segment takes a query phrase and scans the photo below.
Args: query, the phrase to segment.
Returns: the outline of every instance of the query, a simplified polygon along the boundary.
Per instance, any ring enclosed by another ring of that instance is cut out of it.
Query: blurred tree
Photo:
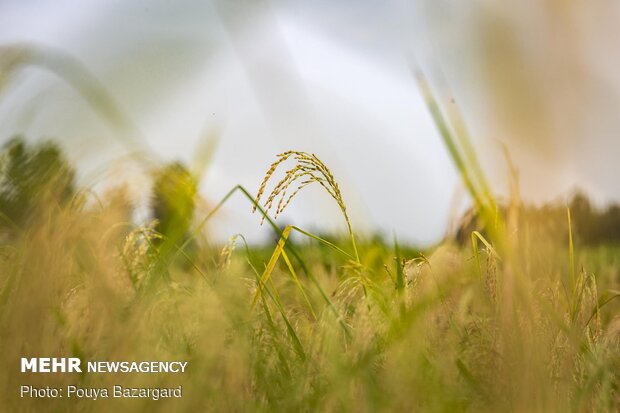
[[[153,191],[152,213],[157,222],[155,230],[164,237],[158,242],[161,252],[167,252],[180,243],[187,235],[194,211],[197,188],[196,181],[182,163],[176,162],[165,166],[156,172]]]
[[[617,204],[612,205],[601,215],[599,225],[598,224],[600,234],[598,235],[602,242],[620,242],[620,206]]]
[[[64,205],[71,199],[75,191],[74,181],[75,173],[62,154],[60,148],[53,142],[48,141],[34,145],[28,145],[21,136],[12,139],[2,147],[0,158],[0,227],[5,229],[16,226],[20,228],[37,219],[43,211],[49,210],[53,206]]]
[[[593,243],[598,237],[598,227],[597,223],[599,216],[595,212],[587,196],[581,192],[577,192],[573,197],[569,205],[571,213],[575,233],[581,241],[587,244]]]
[[[576,240],[584,245],[620,244],[620,205],[613,204],[603,211],[593,206],[589,198],[582,192],[577,192],[572,198],[568,206],[571,212],[573,236]],[[520,233],[524,233],[524,225],[528,227],[533,238],[551,235],[556,235],[556,240],[565,243],[566,239],[557,236],[557,234],[567,234],[567,226],[566,205],[558,203],[549,203],[539,207],[535,206],[521,205],[519,211],[521,226],[517,229]],[[457,226],[454,238],[459,244],[464,245],[470,242],[472,231],[479,231],[486,237],[486,226],[473,208],[465,213]],[[498,213],[504,217],[506,213],[506,209],[503,205],[499,205]]]

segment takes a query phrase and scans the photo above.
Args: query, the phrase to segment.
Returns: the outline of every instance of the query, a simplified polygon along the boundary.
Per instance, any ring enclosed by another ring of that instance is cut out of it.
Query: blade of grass
[[[590,317],[586,323],[584,327],[588,325],[594,317],[600,310],[604,306],[613,300],[620,297],[620,291],[614,290],[606,290],[601,296],[593,309]]]
[[[262,293],[263,287],[271,275],[274,268],[279,258],[282,253],[287,239],[292,229],[292,226],[287,226],[284,230],[272,255],[262,275],[259,280],[254,298],[252,302],[252,309],[255,306]]]
[[[451,132],[447,122],[442,113],[439,105],[432,92],[429,84],[421,71],[416,71],[416,78],[426,104],[442,139],[447,148],[452,159],[465,185],[477,208],[484,212],[488,207],[483,201],[472,177],[467,164],[459,148],[456,137]]]
[[[287,332],[295,350],[302,360],[305,360],[305,353],[300,340],[288,318],[285,313],[274,286],[272,285],[274,289],[273,293],[267,288],[264,289],[268,297],[276,304],[278,311],[281,315],[286,326]],[[247,241],[242,234],[237,234],[238,237],[242,239],[247,261],[255,276],[257,283],[260,281],[260,275],[253,262],[253,258]],[[261,305],[266,315],[268,323],[273,334],[277,334],[279,331],[276,327],[269,309],[266,298],[262,293],[261,296]],[[290,370],[282,351],[274,340],[273,342],[279,357],[286,375],[290,377]]]
[[[317,320],[317,316],[309,299],[303,287],[300,282],[292,265],[285,251],[282,249],[282,257],[284,260],[288,269],[292,276],[293,280],[303,296],[314,319]]]
[[[569,237],[569,270],[571,282],[571,286],[573,294],[574,299],[575,289],[576,287],[575,282],[576,282],[575,278],[574,255],[574,248],[572,232],[572,228],[570,208],[567,208],[568,235]]]
[[[455,137],[462,149],[464,159],[471,171],[472,179],[478,184],[482,197],[488,204],[491,209],[495,209],[495,201],[492,195],[490,188],[480,165],[476,152],[473,147],[472,140],[463,117],[455,101],[452,93],[448,88],[445,78],[442,72],[438,71],[439,77],[444,91],[443,96],[445,104],[448,121],[453,127]]]
[[[351,260],[356,260],[354,256],[345,251],[336,245],[318,236],[304,230],[296,226],[292,226],[292,229],[300,233],[320,242],[321,243],[333,249],[343,255],[347,258]]]
[[[477,231],[472,231],[471,236],[471,247],[474,253],[474,257],[477,265],[481,275],[482,275],[482,266],[480,263],[480,252],[478,246],[478,239],[482,242],[487,249],[491,255],[499,261],[503,260],[495,250],[489,241],[488,242],[481,233]]]
[[[282,236],[283,232],[276,224],[243,186],[237,185],[230,190],[222,199],[201,221],[190,234],[180,248],[182,249],[186,248],[190,241],[195,238],[210,218],[214,216],[228,200],[233,195],[237,192],[241,192],[261,214],[275,232]],[[350,328],[345,322],[339,311],[324,290],[305,262],[301,257],[295,248],[291,245],[287,243],[286,247],[297,261],[306,275],[317,289],[325,302],[326,302],[347,335],[349,338],[351,335]],[[327,241],[323,240],[328,245],[332,244]],[[319,240],[319,237],[314,238]]]
[[[395,233],[394,236],[394,246],[396,257],[396,290],[403,290],[405,285],[404,278],[404,273],[401,258],[401,254],[399,244]]]

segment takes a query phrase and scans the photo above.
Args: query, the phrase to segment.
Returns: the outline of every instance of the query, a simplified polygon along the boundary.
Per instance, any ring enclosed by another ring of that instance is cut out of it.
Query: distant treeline
[[[64,205],[73,200],[76,194],[75,172],[64,156],[58,145],[50,141],[29,145],[22,137],[16,137],[4,144],[0,151],[0,236],[22,229],[28,224],[39,219],[51,208]],[[620,243],[620,205],[612,204],[603,209],[595,207],[583,192],[577,192],[568,204],[550,203],[540,207],[524,205],[516,208],[516,227],[510,231],[517,231],[519,237],[527,236],[536,237],[547,236],[561,240],[567,236],[567,205],[571,212],[573,236],[577,242],[587,245]],[[156,230],[172,243],[184,237],[189,227],[195,204],[196,183],[185,167],[178,163],[169,163],[154,171],[151,204],[152,218],[157,220]],[[461,218],[454,235],[457,241],[462,244],[469,242],[472,231],[477,230],[485,233],[485,224],[481,222],[474,211],[470,210]],[[500,206],[497,214],[507,217],[508,207]]]
[[[549,235],[563,240],[568,237],[568,223],[567,208],[570,209],[573,238],[584,245],[596,245],[614,243],[620,243],[620,205],[615,203],[603,208],[595,207],[583,191],[578,191],[571,198],[567,205],[557,202],[548,203],[542,206],[522,205],[516,208],[516,227],[510,230],[518,232],[520,237],[527,233],[531,236]],[[485,232],[485,226],[473,210],[468,210],[459,221],[455,235],[456,240],[462,244],[468,243],[473,230]],[[498,208],[498,214],[508,220],[508,208],[503,205]]]
[[[61,148],[53,141],[46,141],[30,144],[21,137],[14,137],[0,148],[0,240],[25,230],[31,225],[35,225],[49,214],[62,209],[72,203],[81,203],[75,180],[76,173],[62,152]],[[173,162],[151,170],[152,184],[150,208],[152,218],[156,220],[154,228],[160,235],[153,242],[160,245],[162,250],[169,249],[186,235],[189,228],[195,205],[196,185],[195,180],[182,164]]]
[[[620,205],[614,203],[603,210],[593,207],[588,198],[582,193],[578,193],[573,198],[570,204],[571,213],[575,222],[575,230],[581,241],[587,244],[594,244],[614,242],[620,242]]]

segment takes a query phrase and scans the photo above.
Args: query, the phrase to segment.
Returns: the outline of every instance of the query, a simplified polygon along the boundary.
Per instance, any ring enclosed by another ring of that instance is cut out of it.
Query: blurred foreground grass
[[[53,144],[31,147],[16,139],[3,147],[0,168],[0,411],[166,411],[313,411],[545,412],[618,411],[620,407],[620,318],[618,314],[620,247],[612,242],[584,244],[586,237],[615,238],[603,223],[593,232],[585,218],[593,212],[580,207],[571,223],[565,209],[527,213],[514,194],[508,205],[499,207],[485,180],[456,107],[444,112],[421,75],[418,80],[441,136],[474,203],[475,225],[461,225],[459,242],[449,239],[425,252],[377,239],[358,239],[347,215],[347,205],[329,168],[313,155],[293,151],[281,154],[269,170],[256,196],[237,186],[206,217],[195,214],[197,182],[181,164],[165,165],[153,172],[153,223],[133,223],[131,199],[122,187],[97,196],[87,188],[76,188],[73,171]],[[266,212],[282,212],[298,191],[311,184],[321,185],[342,211],[349,233],[328,240],[295,227],[278,228]],[[84,360],[189,360],[187,374],[21,374],[20,357],[43,357],[79,357]],[[204,228],[230,196],[245,196],[279,237],[278,245],[247,245],[241,233],[222,246],[209,239]],[[183,387],[182,399],[117,399],[19,398],[21,384],[56,387],[74,384],[84,387]],[[59,73],[77,79],[76,86],[120,133],[132,130],[107,97],[71,59],[51,59]],[[266,189],[286,162],[295,163],[271,189]],[[19,54],[15,61],[37,62],[29,55]],[[294,231],[300,238],[287,240]]]
[[[280,242],[279,247],[247,245],[239,234],[226,246],[211,243],[202,231],[194,231],[192,240],[176,235],[176,241],[161,242],[163,225],[138,226],[130,222],[130,209],[121,189],[93,201],[93,193],[72,191],[72,176],[58,152],[34,163],[21,162],[11,169],[3,159],[3,196],[20,201],[19,208],[3,210],[0,293],[0,403],[3,411],[512,411],[524,412],[613,411],[620,407],[620,320],[614,297],[618,293],[620,249],[615,245],[583,246],[576,240],[576,250],[571,254],[568,221],[558,233],[541,228],[505,235],[500,242],[473,230],[473,242],[460,245],[450,239],[424,253],[377,240],[358,240],[353,252],[347,238],[324,240],[313,235],[293,244]],[[79,357],[85,360],[189,360],[187,374],[20,374],[19,358],[36,356]],[[183,385],[182,399],[37,399],[18,397],[21,383],[40,387],[76,384],[82,387],[172,387]],[[158,175],[159,187],[173,186],[176,202],[181,202],[186,179],[177,165],[167,180]],[[310,164],[285,175],[290,180],[300,170],[317,174],[325,166],[310,159]],[[343,201],[330,178],[324,182],[331,195]],[[156,204],[170,214],[173,208],[163,195]],[[36,158],[37,149],[21,146],[21,153]],[[36,193],[22,194],[35,183]],[[13,157],[20,143],[12,143]],[[38,149],[49,154],[49,146]]]

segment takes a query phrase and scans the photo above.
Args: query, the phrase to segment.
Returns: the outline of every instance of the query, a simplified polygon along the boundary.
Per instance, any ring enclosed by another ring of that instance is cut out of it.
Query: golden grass
[[[296,151],[282,152],[268,170],[255,196],[241,186],[234,187],[207,215],[191,219],[193,199],[175,208],[176,195],[168,203],[186,233],[167,236],[155,222],[142,226],[131,223],[129,206],[123,196],[106,196],[88,206],[89,190],[79,191],[71,202],[61,202],[52,184],[27,197],[28,217],[15,223],[3,215],[0,242],[0,411],[49,411],[104,412],[165,411],[282,411],[561,412],[618,411],[620,407],[620,319],[618,313],[620,249],[613,245],[586,249],[573,239],[570,212],[562,233],[536,228],[530,233],[527,222],[515,222],[509,231],[524,231],[527,236],[509,237],[455,106],[445,115],[422,75],[417,77],[441,135],[487,227],[486,235],[475,229],[471,234],[471,248],[459,246],[449,239],[423,253],[394,241],[393,247],[379,240],[356,240],[341,191],[329,168],[315,155]],[[77,357],[86,360],[188,360],[188,374],[178,375],[19,374],[19,358],[36,356]],[[337,202],[345,219],[353,254],[340,246],[344,239],[320,237],[293,225],[280,229],[274,222],[302,189],[316,182]],[[280,237],[276,245],[249,245],[242,235],[233,236],[226,245],[215,245],[203,229],[234,194],[241,194]],[[157,401],[116,399],[99,400],[19,398],[19,385],[109,387],[114,384],[148,387],[185,386],[183,399]],[[195,197],[195,182],[189,181],[184,189],[172,183],[171,194],[178,190]],[[304,235],[306,242],[287,242],[292,230]],[[287,162],[292,164],[278,181],[274,176]],[[160,248],[164,238],[171,248]]]
[[[338,240],[329,241],[295,227],[286,227],[274,251],[247,244],[242,235],[234,236],[226,246],[214,248],[199,230],[192,233],[199,249],[191,255],[192,267],[171,259],[163,269],[153,239],[159,237],[153,227],[129,227],[123,200],[103,199],[95,210],[79,202],[51,208],[3,243],[0,263],[2,270],[0,313],[3,373],[0,377],[0,402],[10,411],[159,411],[182,410],[233,411],[594,411],[612,411],[619,406],[620,321],[614,315],[617,310],[617,248],[608,255],[558,243],[514,245],[506,258],[480,233],[472,234],[472,250],[460,248],[447,241],[423,256],[396,243],[395,248],[367,240],[360,243],[359,260],[337,246]],[[191,368],[186,376],[18,374],[19,356],[75,356],[88,360],[188,359]],[[150,386],[184,386],[184,398],[171,401],[21,399],[16,395],[21,382],[37,385],[103,387],[115,384]],[[310,177],[291,179],[308,168],[342,203],[342,197],[331,176],[312,155],[290,152],[289,157],[304,164],[277,183],[263,204],[274,210],[288,188],[294,193]],[[244,188],[238,188],[258,211],[268,183],[266,178],[255,201]],[[290,245],[284,241],[294,229],[307,236],[308,242]],[[582,268],[571,286],[571,261]],[[585,268],[593,263],[602,273],[599,279]],[[269,179],[283,162],[284,154],[270,170]]]

